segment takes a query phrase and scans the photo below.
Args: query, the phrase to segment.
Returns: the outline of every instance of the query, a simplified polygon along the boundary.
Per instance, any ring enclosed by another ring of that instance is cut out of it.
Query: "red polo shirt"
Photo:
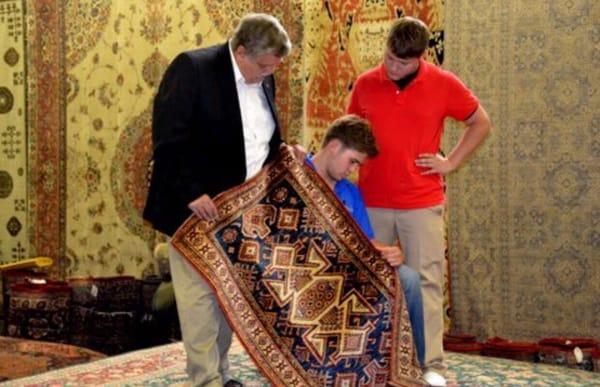
[[[453,74],[421,59],[417,77],[402,91],[388,77],[383,64],[360,75],[355,83],[347,112],[356,114],[370,121],[380,151],[379,155],[366,161],[359,171],[359,187],[367,206],[400,209],[413,209],[430,207],[444,202],[443,180],[440,175],[420,175],[425,170],[416,166],[415,161],[420,153],[437,153],[440,148],[444,119],[448,116],[460,121],[466,120],[479,107],[479,101],[463,83]]]

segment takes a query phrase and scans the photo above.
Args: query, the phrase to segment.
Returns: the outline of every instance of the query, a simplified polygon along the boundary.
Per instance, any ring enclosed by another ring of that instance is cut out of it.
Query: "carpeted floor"
[[[184,386],[187,381],[185,370],[185,354],[181,342],[129,353],[77,366],[66,368],[27,378],[20,379],[4,383],[2,387],[17,386],[70,386],[93,385],[116,386]],[[584,371],[567,369],[562,367],[528,363],[494,358],[459,354],[455,353],[447,353],[449,369],[448,373],[450,386],[600,386],[600,374]],[[230,354],[232,374],[248,387],[266,387],[270,384],[258,373],[257,369],[237,340],[233,344]]]

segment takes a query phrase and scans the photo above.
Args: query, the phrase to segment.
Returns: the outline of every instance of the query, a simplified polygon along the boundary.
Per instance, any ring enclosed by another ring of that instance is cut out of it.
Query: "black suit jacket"
[[[246,175],[246,163],[242,123],[233,68],[227,42],[225,44],[181,53],[170,65],[163,78],[154,102],[152,129],[153,141],[153,169],[143,218],[153,223],[154,228],[171,236],[191,213],[187,204],[205,193],[212,197],[221,192],[244,182]],[[274,77],[270,76],[263,81],[263,87],[275,122],[276,128],[270,142],[270,151],[267,161],[271,160],[278,150],[281,143],[281,138],[274,101],[275,95]]]

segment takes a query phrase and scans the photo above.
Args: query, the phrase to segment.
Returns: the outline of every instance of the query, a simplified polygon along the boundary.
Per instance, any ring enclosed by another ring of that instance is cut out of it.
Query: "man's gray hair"
[[[250,56],[256,57],[257,55],[270,54],[282,58],[288,55],[291,50],[291,43],[287,33],[283,27],[277,19],[271,15],[259,13],[250,13],[243,17],[237,27],[231,40],[232,51],[235,51],[239,46],[243,46]]]

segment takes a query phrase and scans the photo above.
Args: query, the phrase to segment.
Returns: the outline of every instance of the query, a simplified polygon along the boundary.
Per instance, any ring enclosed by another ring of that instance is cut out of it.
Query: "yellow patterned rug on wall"
[[[22,97],[16,102],[28,105],[29,125],[23,136],[28,138],[29,151],[28,168],[20,168],[29,172],[27,206],[29,211],[31,252],[54,257],[57,263],[51,270],[54,276],[88,275],[102,276],[128,273],[138,276],[155,272],[157,268],[151,254],[156,239],[160,237],[144,223],[140,215],[145,200],[147,171],[150,154],[151,102],[163,72],[170,61],[180,51],[221,42],[227,38],[241,16],[251,10],[262,10],[277,15],[295,40],[300,36],[300,8],[292,2],[246,1],[199,2],[190,0],[174,3],[162,0],[150,0],[145,2],[98,0],[42,0],[6,2],[21,5],[21,15],[30,19],[25,58],[29,69],[27,81],[28,99]],[[289,100],[291,95],[300,95],[291,79],[301,53],[298,49],[278,73],[281,117],[286,131],[288,121],[301,128],[299,117],[302,105],[294,106]],[[0,182],[7,192],[11,183],[17,183],[16,174],[2,174]],[[24,251],[19,257],[26,257],[28,252]]]
[[[449,192],[450,219],[449,226],[450,253],[452,257],[453,323],[456,329],[486,337],[498,335],[515,339],[531,340],[560,335],[570,337],[600,335],[600,264],[598,254],[600,243],[600,168],[600,116],[598,112],[600,75],[600,2],[584,0],[539,2],[534,6],[529,2],[515,1],[452,0],[447,2],[446,29],[446,67],[454,71],[475,91],[490,114],[495,126],[493,135],[465,168],[450,177]],[[461,130],[448,131],[454,144]]]
[[[70,265],[68,272],[84,275],[147,274],[157,271],[151,256],[156,236],[155,232],[143,222],[140,214],[145,202],[148,163],[151,152],[151,104],[162,75],[170,61],[181,51],[222,41],[230,26],[215,27],[211,13],[219,11],[204,9],[202,2],[190,1],[174,3],[162,0],[141,2],[125,1],[67,1],[65,19],[67,79],[70,91],[66,110],[67,134],[66,148],[67,170],[66,252]]]
[[[383,57],[386,35],[391,22],[396,18],[405,15],[418,17],[425,21],[433,32],[429,60],[439,64],[443,61],[443,5],[441,0],[429,0],[425,1],[407,0],[369,1],[348,0],[341,1],[306,2],[304,6],[305,19],[303,49],[305,65],[303,69],[306,82],[304,93],[305,103],[304,112],[305,120],[304,143],[311,149],[319,148],[326,128],[334,119],[344,114],[353,82],[359,74],[380,62]]]
[[[25,35],[26,23],[24,5],[21,1],[5,1],[0,4],[0,164],[0,262],[18,260],[27,257],[29,253],[28,230],[29,225],[27,213],[27,180],[28,176],[27,159],[27,137],[25,129],[26,119],[26,88]]]

